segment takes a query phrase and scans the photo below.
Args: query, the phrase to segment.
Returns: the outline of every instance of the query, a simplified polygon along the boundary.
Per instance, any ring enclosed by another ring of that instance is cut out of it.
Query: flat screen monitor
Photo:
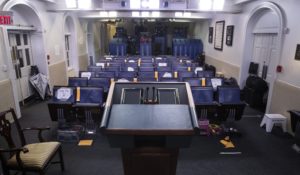
[[[180,103],[179,98],[178,89],[176,88],[159,88],[157,89],[158,103],[161,104],[178,104]]]
[[[142,99],[142,95],[143,89],[139,88],[124,88],[122,89],[121,102],[119,103],[124,104],[141,104]]]

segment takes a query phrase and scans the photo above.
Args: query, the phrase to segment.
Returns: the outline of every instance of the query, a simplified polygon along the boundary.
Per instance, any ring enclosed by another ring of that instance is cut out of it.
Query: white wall
[[[300,1],[296,0],[289,0],[285,1],[279,0],[272,0],[269,2],[273,2],[279,5],[283,12],[286,16],[287,24],[286,24],[289,29],[289,33],[284,35],[285,39],[284,40],[282,53],[280,63],[283,67],[283,72],[278,74],[278,79],[285,82],[295,86],[300,87],[299,68],[300,70],[300,61],[294,60],[296,45],[300,43],[300,37],[299,33],[300,25],[298,16],[300,7]],[[226,46],[224,41],[223,47],[223,51],[219,51],[214,49],[213,43],[209,44],[207,40],[208,34],[208,30],[204,41],[206,55],[225,62],[241,67],[241,65],[243,54],[243,47],[245,40],[245,34],[247,21],[249,17],[251,11],[260,4],[267,1],[260,0],[247,4],[245,3],[243,13],[239,14],[216,14],[209,25],[215,27],[215,21],[225,20],[225,27],[228,25],[234,25],[234,35],[233,46],[231,47]],[[224,32],[224,38],[226,33]]]

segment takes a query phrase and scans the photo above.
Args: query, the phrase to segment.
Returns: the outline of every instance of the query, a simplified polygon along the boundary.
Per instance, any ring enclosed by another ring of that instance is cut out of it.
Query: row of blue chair
[[[155,71],[152,69],[144,69],[148,71],[137,71],[139,72],[134,71],[120,71],[116,70],[106,71],[80,71],[79,73],[79,77],[105,77],[118,79],[121,78],[127,78],[131,79],[139,77],[144,77],[155,78],[159,79],[160,78],[178,78],[181,82],[185,78],[213,78],[214,76],[214,72],[212,71],[197,71],[196,75],[194,71],[188,71],[188,69],[184,69],[176,71],[173,71],[169,69],[160,69],[159,71]],[[153,70],[151,71],[148,70]]]
[[[104,92],[103,88],[95,87],[82,87],[60,86],[53,86],[53,96],[50,102],[48,102],[48,107],[50,115],[52,121],[58,121],[58,129],[63,130],[67,130],[72,128],[70,123],[76,123],[79,118],[78,116],[84,116],[85,125],[84,127],[87,134],[96,133],[97,124],[94,122],[101,119],[95,119],[92,114],[95,110],[97,112],[97,116],[101,116],[101,112],[103,111],[104,97]]]
[[[197,39],[173,39],[173,55],[176,56],[187,56],[192,59],[196,59],[197,56],[202,54],[203,50],[203,45],[201,40]]]
[[[198,118],[203,119],[212,118],[213,116],[217,116],[219,121],[222,122],[222,121],[226,121],[228,117],[232,117],[236,120],[240,120],[242,117],[244,109],[246,105],[245,103],[241,101],[240,96],[240,88],[236,86],[232,87],[220,86],[217,89],[217,95],[214,95],[214,89],[211,87],[192,87],[192,92],[198,116]]]

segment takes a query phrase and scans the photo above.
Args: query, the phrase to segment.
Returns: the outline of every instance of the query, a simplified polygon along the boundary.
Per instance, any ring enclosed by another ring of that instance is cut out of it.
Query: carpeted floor
[[[300,174],[300,154],[297,154],[291,147],[293,143],[293,139],[290,135],[282,133],[281,128],[275,128],[270,134],[266,133],[264,129],[259,127],[261,119],[257,116],[262,114],[248,108],[245,112],[246,117],[240,121],[235,123],[235,126],[242,132],[243,136],[232,138],[232,139],[237,148],[230,150],[225,149],[219,142],[222,136],[195,136],[191,147],[187,149],[181,149],[180,151],[177,169],[177,175],[270,175],[281,175],[285,174],[292,175],[296,175]],[[90,147],[80,147],[73,143],[63,143],[64,154],[66,166],[66,171],[62,174],[58,165],[52,165],[47,172],[48,175],[55,175],[59,174],[70,175],[122,175],[123,173],[120,149],[114,149],[110,148],[105,137],[99,133],[94,136],[94,144]],[[35,125],[42,126],[48,125],[53,127],[52,131],[44,135],[49,139],[55,140],[55,131],[56,123],[51,122],[48,112],[46,102],[42,102],[28,105],[22,108],[22,114],[21,123],[23,127]],[[223,151],[239,151],[243,153],[239,155],[224,155],[218,154]],[[31,141],[33,140],[33,133],[29,133],[28,136]]]

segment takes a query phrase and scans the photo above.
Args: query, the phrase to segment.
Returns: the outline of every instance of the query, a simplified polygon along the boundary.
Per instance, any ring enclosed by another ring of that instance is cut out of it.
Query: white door
[[[30,71],[32,63],[32,58],[31,45],[30,36],[29,32],[19,32],[13,31],[15,32],[9,32],[8,34],[10,47],[12,56],[12,60],[13,66],[15,70],[15,76],[16,74],[15,80],[17,84],[18,92],[18,98],[19,102],[24,100],[32,95],[33,93],[29,83]]]
[[[273,58],[276,58],[276,54],[278,54],[276,47],[277,38],[277,34],[274,34],[265,33],[261,34],[254,34],[254,40],[253,61],[259,63],[259,67],[258,74],[261,78],[263,70],[263,66],[265,65],[268,67],[267,72],[266,80],[268,83],[272,83],[275,77],[274,76],[276,67],[276,63]]]
[[[89,60],[90,65],[95,63],[95,59],[94,48],[94,41],[93,34],[91,33],[87,33],[87,48],[88,52]]]

